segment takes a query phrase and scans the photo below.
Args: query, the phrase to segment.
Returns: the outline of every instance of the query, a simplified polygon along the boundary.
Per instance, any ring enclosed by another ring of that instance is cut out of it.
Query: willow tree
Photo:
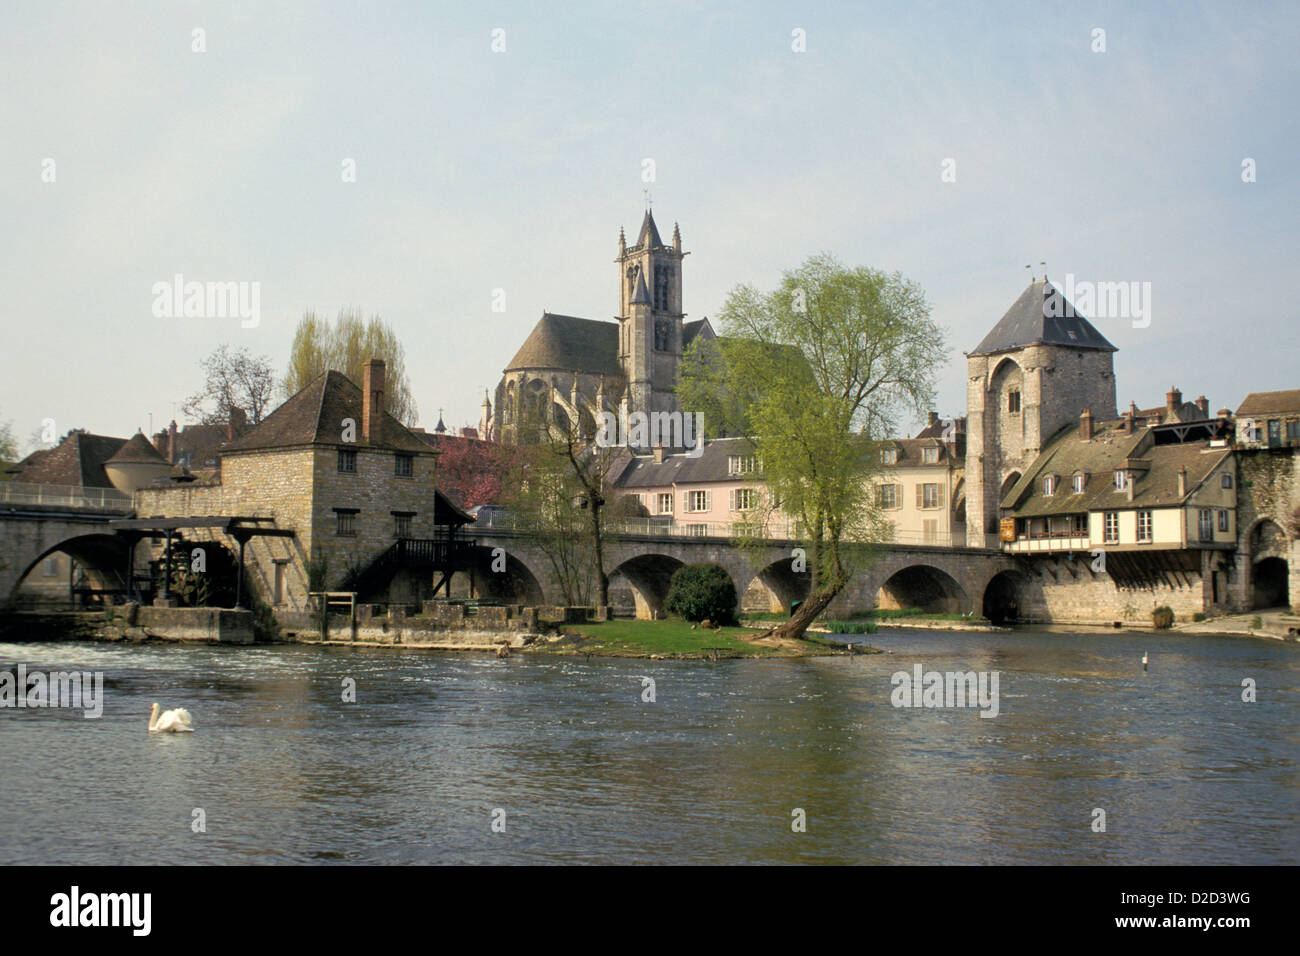
[[[774,634],[798,638],[842,590],[869,554],[871,543],[888,540],[891,531],[876,501],[873,477],[880,465],[878,442],[892,435],[903,416],[920,415],[932,407],[936,372],[946,361],[945,331],[933,321],[922,288],[901,276],[864,267],[846,268],[829,254],[822,254],[785,273],[778,288],[764,293],[747,284],[732,289],[719,316],[720,336],[714,343],[694,345],[683,365],[677,393],[683,409],[703,412],[708,433],[750,436],[770,497],[795,524],[795,569],[804,557],[813,577],[811,595]]]
[[[406,425],[411,426],[418,421],[418,412],[405,367],[405,351],[392,328],[376,314],[366,319],[360,311],[353,309],[341,310],[333,323],[310,311],[306,312],[296,328],[283,387],[285,397],[291,396],[328,369],[342,372],[358,386],[362,385],[364,364],[371,358],[384,359],[386,367],[385,410]]]

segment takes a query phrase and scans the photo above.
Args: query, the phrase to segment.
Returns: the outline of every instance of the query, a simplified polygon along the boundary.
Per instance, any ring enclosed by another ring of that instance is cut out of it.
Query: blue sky
[[[900,271],[926,289],[936,321],[949,329],[952,361],[938,373],[940,413],[964,414],[965,358],[1045,259],[1051,277],[1151,282],[1151,326],[1112,319],[1095,322],[1115,345],[1120,404],[1158,405],[1170,385],[1234,408],[1248,391],[1296,387],[1297,300],[1286,286],[1298,260],[1300,8],[1292,4],[744,4],[22,3],[0,11],[0,319],[0,415],[24,442],[43,419],[124,437],[150,422],[160,429],[200,382],[198,361],[222,342],[269,355],[282,371],[296,320],[309,308],[332,316],[346,305],[381,314],[401,335],[423,426],[476,424],[481,400],[544,310],[609,319],[618,306],[614,258],[619,225],[635,234],[643,206],[642,160],[655,160],[654,209],[664,235],[679,221],[687,250],[683,295],[690,319],[714,314],[737,282],[768,287],[810,254],[829,250],[846,263]],[[188,279],[260,281],[262,324],[245,330],[237,318],[154,318],[151,287],[179,272]],[[956,159],[957,182],[940,181],[944,159]],[[1242,183],[1241,162],[1256,160],[1257,182]],[[343,159],[356,159],[357,182],[342,182]],[[206,30],[206,53],[191,51],[193,29]],[[56,182],[40,181],[44,159],[55,159]],[[505,30],[506,52],[491,52],[493,29]],[[791,50],[794,29],[806,30],[806,53]],[[1106,52],[1092,52],[1094,28],[1106,30]],[[495,288],[506,290],[506,312],[491,311]]]

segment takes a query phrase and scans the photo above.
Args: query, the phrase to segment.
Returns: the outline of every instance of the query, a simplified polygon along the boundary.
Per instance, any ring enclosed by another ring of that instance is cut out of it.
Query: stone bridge
[[[44,558],[57,551],[64,552],[78,561],[92,581],[101,589],[118,590],[126,587],[132,540],[107,529],[108,522],[124,518],[122,507],[106,506],[81,507],[61,505],[0,504],[0,607],[13,602],[20,581]]]
[[[796,560],[793,543],[774,542],[757,550],[739,549],[728,538],[626,533],[611,536],[606,545],[606,566],[610,579],[611,604],[619,611],[647,619],[662,612],[673,572],[685,564],[713,562],[728,570],[745,610],[787,612],[791,601],[807,597],[812,576]],[[1015,560],[997,551],[909,545],[880,545],[831,607],[832,613],[843,614],[879,607],[914,607],[953,613],[983,612],[988,594],[1004,590]],[[108,503],[86,506],[34,505],[0,501],[0,606],[11,604],[22,579],[46,556],[58,550],[73,556],[98,586],[110,590],[124,589],[136,536],[108,531],[107,522],[129,516],[129,505]],[[457,576],[462,593],[533,605],[564,603],[563,590],[545,552],[524,536],[506,529],[484,528],[476,534],[473,568]]]
[[[605,553],[612,605],[646,619],[662,611],[672,573],[684,564],[717,563],[728,571],[745,610],[787,612],[791,601],[807,597],[812,579],[808,570],[796,571],[795,544],[774,542],[758,550],[739,549],[728,538],[633,534],[622,534],[608,540]],[[840,615],[877,607],[917,607],[951,613],[982,613],[991,582],[1001,574],[1015,570],[1015,560],[999,551],[891,544],[877,547],[830,608]],[[477,544],[472,588],[480,594],[520,603],[561,603],[562,593],[545,552],[522,536],[499,528],[474,534]],[[492,572],[493,557],[505,558],[504,571]]]

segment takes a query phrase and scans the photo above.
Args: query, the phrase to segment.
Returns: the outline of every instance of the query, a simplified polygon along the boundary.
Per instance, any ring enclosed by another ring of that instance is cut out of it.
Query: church
[[[486,439],[518,443],[525,422],[579,427],[583,434],[595,434],[602,411],[614,413],[625,422],[627,414],[680,411],[674,391],[682,352],[698,338],[712,339],[716,337],[706,317],[689,323],[683,308],[682,274],[685,255],[679,229],[675,223],[670,245],[662,240],[651,211],[646,210],[636,242],[630,246],[620,228],[617,258],[619,305],[614,321],[544,313],[506,368],[496,390],[495,403],[485,394],[479,428]]]

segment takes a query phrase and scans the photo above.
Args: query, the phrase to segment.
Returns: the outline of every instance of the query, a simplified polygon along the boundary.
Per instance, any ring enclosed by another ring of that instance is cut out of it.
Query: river
[[[689,662],[515,656],[509,659],[396,649],[281,646],[250,648],[69,642],[0,644],[0,669],[103,672],[106,704],[99,720],[70,709],[0,709],[0,863],[157,864],[214,863],[921,863],[1172,864],[1300,863],[1300,646],[1259,640],[1172,634],[959,633],[897,630],[868,639],[889,654],[796,659]],[[999,714],[983,719],[976,709],[894,708],[891,675],[920,663],[925,670],[999,672]],[[195,734],[147,734],[148,710],[153,701],[193,713]],[[1242,679],[1254,680],[1258,702],[1242,702]],[[356,683],[356,703],[342,702],[345,678]],[[644,700],[645,676],[654,679],[654,702]],[[1095,831],[1096,809],[1105,810],[1105,832]]]

